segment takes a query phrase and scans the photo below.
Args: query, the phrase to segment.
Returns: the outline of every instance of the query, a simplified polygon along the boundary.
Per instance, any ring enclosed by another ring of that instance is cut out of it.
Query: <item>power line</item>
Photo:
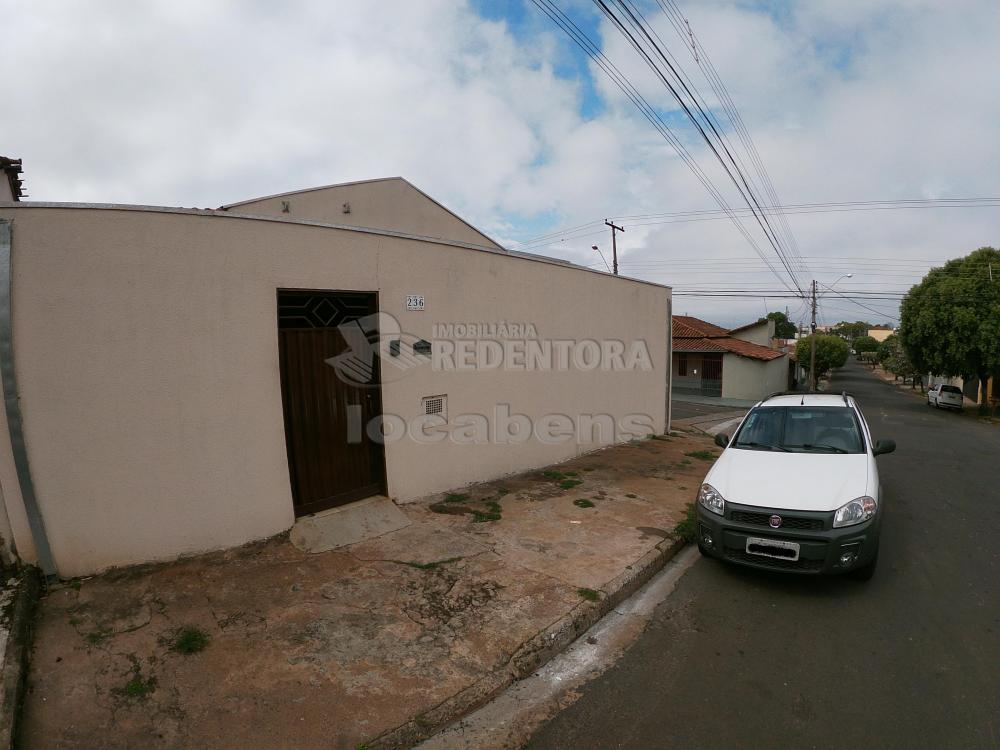
[[[648,30],[640,12],[631,10],[626,0],[617,0],[617,6],[624,11],[625,17],[624,21],[615,14],[604,0],[594,0],[608,18],[628,40],[632,47],[636,50],[678,103],[726,173],[744,201],[799,292],[804,293],[789,259],[767,218],[760,210],[760,205],[745,176],[736,163],[711,120],[707,116],[688,86]],[[654,55],[663,61],[673,78],[691,99],[686,99],[655,60]],[[716,135],[718,146],[712,139],[693,110],[698,111],[709,128]],[[649,49],[643,46],[632,32],[626,27],[626,23],[645,39]],[[720,153],[720,147],[726,158]]]
[[[971,208],[1000,208],[1000,198],[959,198],[955,199],[910,199],[830,202],[776,205],[763,208],[763,212],[775,215],[790,214],[817,214],[907,210]],[[718,220],[729,216],[725,213],[712,209],[616,216],[616,220],[627,221],[634,226],[653,226]],[[572,227],[557,230],[525,240],[518,245],[521,249],[545,244],[558,239],[577,239],[590,235],[571,236],[599,224],[599,220]],[[738,215],[748,215],[751,210],[734,206],[731,211]]]
[[[534,4],[562,30],[588,55],[639,110],[657,131],[674,149],[685,164],[708,191],[765,264],[784,285],[784,280],[770,262],[719,191],[658,113],[642,96],[627,77],[610,61],[590,38],[564,13],[555,4],[553,0],[531,0]]]

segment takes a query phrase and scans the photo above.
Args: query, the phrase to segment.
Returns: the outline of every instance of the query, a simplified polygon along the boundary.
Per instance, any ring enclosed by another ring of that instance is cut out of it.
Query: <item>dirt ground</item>
[[[671,537],[716,451],[709,438],[692,434],[645,440],[607,449],[551,468],[476,486],[402,507],[412,522],[403,529],[338,550],[314,554],[301,553],[282,537],[167,564],[118,570],[51,590],[41,603],[21,739],[24,748],[355,748],[429,711],[476,682],[507,669],[515,651],[560,618],[606,595],[605,588],[663,539]]]

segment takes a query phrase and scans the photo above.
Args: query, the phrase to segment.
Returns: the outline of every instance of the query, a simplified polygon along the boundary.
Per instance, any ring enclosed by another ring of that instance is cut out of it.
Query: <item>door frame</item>
[[[275,287],[275,316],[276,352],[278,356],[278,394],[282,412],[282,430],[285,447],[286,466],[288,473],[289,488],[295,517],[299,518],[315,514],[328,509],[342,506],[381,494],[387,495],[387,469],[385,440],[373,441],[377,447],[376,492],[369,492],[370,485],[323,499],[300,504],[296,503],[296,481],[293,475],[293,463],[288,436],[288,426],[285,408],[283,369],[281,365],[280,350],[279,301],[282,293],[298,293],[333,296],[340,295],[370,295],[373,301],[372,308],[375,314],[381,311],[379,291],[348,289],[322,289],[291,287]],[[375,411],[381,420],[383,416],[381,369],[380,357],[375,356],[373,366],[373,398]],[[363,424],[361,430],[367,430],[367,424]]]

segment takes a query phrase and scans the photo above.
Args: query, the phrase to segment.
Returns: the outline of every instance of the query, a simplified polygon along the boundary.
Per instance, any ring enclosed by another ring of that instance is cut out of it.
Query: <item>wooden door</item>
[[[359,377],[357,370],[335,366],[335,358],[350,355],[358,346],[357,335],[350,335],[362,326],[370,329],[377,311],[377,296],[371,293],[279,291],[278,308],[280,372],[287,452],[295,515],[304,515],[385,492],[383,445],[369,436],[367,426],[381,415],[380,383],[377,357],[372,357],[370,377]]]

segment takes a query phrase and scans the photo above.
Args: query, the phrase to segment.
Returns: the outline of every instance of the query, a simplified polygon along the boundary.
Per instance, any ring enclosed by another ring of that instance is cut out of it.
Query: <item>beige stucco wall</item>
[[[773,337],[774,339],[775,323],[772,319],[757,323],[758,324],[730,333],[733,337],[738,339],[770,348]]]
[[[725,354],[723,365],[723,397],[750,400],[757,400],[772,393],[787,390],[788,357],[784,356],[766,362],[732,354]]]
[[[532,322],[543,339],[645,339],[655,369],[629,372],[434,372],[428,365],[383,386],[383,411],[409,419],[421,413],[421,395],[448,394],[450,413],[490,413],[496,403],[526,415],[598,413],[651,415],[655,432],[664,429],[669,289],[503,254],[351,231],[214,214],[38,207],[0,208],[0,218],[13,219],[14,347],[28,453],[36,491],[60,574],[68,577],[109,567],[225,547],[284,531],[293,521],[281,404],[276,322],[276,289],[289,288],[379,291],[381,310],[398,317],[404,331],[430,340],[435,322]],[[596,447],[594,443],[463,445],[450,441],[429,445],[403,439],[386,446],[388,493],[402,500],[563,460]],[[0,485],[5,489],[14,481],[5,431],[0,436]],[[31,550],[20,508],[9,512],[19,551]],[[426,311],[404,312],[405,294],[424,294]]]
[[[13,190],[12,192],[9,179],[5,173],[0,172],[0,202],[4,202],[13,201]]]
[[[229,206],[228,210],[233,212],[312,220],[335,224],[391,230],[421,236],[452,240],[501,249],[494,241],[466,223],[402,178],[387,178],[308,190],[249,201]],[[350,213],[344,213],[344,202],[350,204]],[[288,203],[288,214],[283,211],[284,202]]]
[[[883,342],[894,333],[892,330],[882,329],[868,329],[867,335],[879,342]]]

